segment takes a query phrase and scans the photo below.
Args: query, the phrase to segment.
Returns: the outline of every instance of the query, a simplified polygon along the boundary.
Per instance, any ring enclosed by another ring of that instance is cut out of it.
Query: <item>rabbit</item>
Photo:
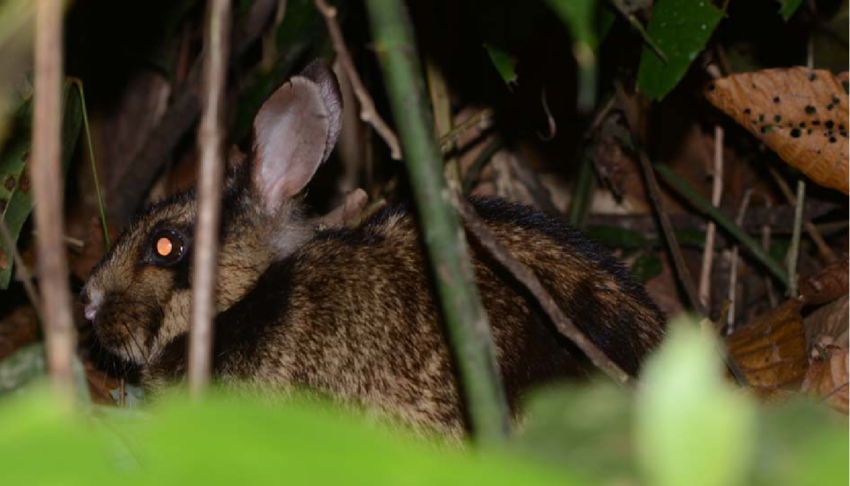
[[[355,228],[314,228],[305,214],[302,191],[331,152],[341,129],[342,102],[337,80],[328,65],[316,60],[282,86],[262,105],[254,121],[252,151],[244,162],[228,169],[224,182],[214,326],[213,373],[216,380],[276,391],[309,390],[361,409],[373,410],[411,426],[457,436],[470,432],[453,357],[415,214],[404,207],[389,207],[368,218]],[[191,307],[192,251],[197,204],[194,189],[149,206],[127,227],[103,260],[93,268],[80,295],[100,345],[141,368],[142,384],[153,392],[185,379]],[[535,273],[561,308],[592,341],[629,374],[636,376],[644,357],[659,344],[664,334],[665,316],[612,254],[552,217],[528,207],[498,199],[472,199],[472,203],[489,228],[514,256]],[[581,354],[544,316],[535,300],[473,240],[469,250],[480,294],[491,324],[499,368],[510,409],[517,416],[522,396],[529,388],[565,378],[586,376],[590,370]]]

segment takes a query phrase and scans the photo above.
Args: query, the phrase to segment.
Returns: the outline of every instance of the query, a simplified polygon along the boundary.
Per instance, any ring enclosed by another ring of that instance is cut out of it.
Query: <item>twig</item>
[[[198,138],[200,157],[198,212],[193,265],[193,293],[188,376],[190,392],[195,398],[199,397],[208,383],[211,366],[213,334],[212,321],[214,311],[218,246],[217,239],[221,207],[220,195],[224,166],[223,120],[226,108],[223,95],[226,80],[230,26],[230,0],[212,0],[209,4],[207,15],[208,20],[205,43],[203,109]]]
[[[63,185],[61,177],[61,126],[62,114],[61,95],[63,39],[63,3],[55,0],[38,0],[36,7],[35,80],[31,169],[33,190],[35,195],[35,224],[39,233],[36,238],[38,255],[37,269],[42,293],[48,364],[55,388],[70,404],[75,400],[73,364],[75,340],[69,290],[67,286],[68,269],[62,239],[64,220],[62,208]]]
[[[494,136],[492,140],[483,148],[472,163],[467,170],[463,180],[463,193],[468,194],[472,191],[484,167],[489,161],[503,146],[503,142],[500,136]]]
[[[772,309],[778,306],[778,301],[773,286],[773,282],[768,275],[764,275],[764,281],[769,303]],[[763,224],[761,232],[762,239],[761,242],[763,251],[769,252],[771,236],[771,227],[767,224]],[[765,206],[769,209],[772,205],[771,201],[767,198],[765,198]]]
[[[371,125],[390,148],[391,156],[394,160],[401,160],[402,153],[397,136],[379,115],[372,99],[363,85],[347,47],[339,25],[336,19],[337,11],[335,7],[330,6],[323,0],[314,0],[315,6],[325,19],[335,52],[351,83],[354,92],[360,104],[360,116],[361,120]]]
[[[87,113],[87,108],[82,81],[78,78],[71,78],[71,82],[76,86],[80,95],[84,127],[89,151],[89,156],[93,178],[100,215],[103,234],[105,251],[109,251],[111,244],[105,212],[105,206],[102,195],[101,187],[98,176],[93,144],[92,145],[91,134]]]
[[[638,121],[638,113],[633,109],[629,108],[625,92],[621,86],[617,86],[617,96],[620,101],[620,105],[626,117],[645,180],[648,195],[658,218],[672,257],[675,269],[681,283],[684,288],[691,306],[700,316],[706,316],[706,312],[700,300],[689,270],[686,265],[668,215],[665,209],[657,179],[651,163],[645,151],[640,144]]]
[[[629,12],[628,9],[623,0],[609,0],[614,7],[629,23],[639,34],[650,49],[661,59],[664,64],[667,64],[668,60],[664,53],[648,34],[644,27],[634,14]]]
[[[668,167],[657,164],[656,169],[662,178],[699,210],[709,216],[741,243],[753,257],[761,263],[780,281],[786,286],[788,285],[788,276],[782,266],[766,253],[762,251],[760,245],[737,225],[732,222],[723,214],[715,208]]]
[[[792,234],[791,244],[788,253],[788,269],[789,285],[788,287],[789,295],[792,299],[798,297],[797,270],[799,255],[800,238],[803,218],[803,208],[805,201],[805,183],[801,178],[798,182],[796,201],[797,205],[795,215],[794,230]]]
[[[430,98],[436,133],[447,133],[451,131],[453,122],[449,92],[444,76],[439,67],[435,64],[434,60],[429,58],[425,62],[428,90]],[[462,176],[458,158],[454,156],[449,156],[443,161],[446,168],[446,175],[449,185],[454,188],[460,187],[462,180]]]
[[[502,244],[482,221],[471,204],[461,197],[456,197],[455,203],[459,213],[464,221],[466,229],[471,232],[481,245],[527,289],[533,296],[561,334],[568,338],[572,342],[589,358],[594,365],[605,373],[618,384],[627,385],[631,382],[629,375],[615,363],[584,334],[561,310],[552,297],[533,272],[516,259],[506,247]]]
[[[494,111],[490,108],[485,108],[457,125],[449,132],[440,137],[440,148],[443,155],[452,152],[456,147],[457,142],[461,135],[465,133],[472,128],[476,127],[483,131],[489,128],[493,125],[494,117]]]
[[[735,243],[732,250],[730,270],[730,280],[728,290],[729,311],[727,315],[727,334],[732,334],[735,326],[735,313],[737,278],[737,267],[739,260],[739,246]],[[752,190],[746,190],[735,222],[739,224],[743,219],[748,209],[752,194]]]
[[[818,251],[827,264],[838,261],[837,257],[830,247],[826,243],[817,227],[810,221],[807,218],[804,223],[807,232],[818,249]],[[790,204],[796,207],[796,199],[787,183],[773,167],[769,167],[770,173],[783,195]]]
[[[383,70],[391,104],[405,150],[405,161],[421,220],[423,235],[430,258],[451,344],[456,358],[465,401],[476,440],[487,442],[504,442],[509,434],[510,426],[508,408],[496,361],[493,339],[487,316],[483,308],[475,281],[462,228],[451,206],[452,193],[447,187],[443,176],[442,159],[427,106],[419,60],[407,11],[403,3],[380,0],[368,0],[366,4],[378,56]]]
[[[33,281],[32,275],[17,247],[14,240],[9,232],[4,219],[0,217],[0,236],[4,245],[12,255],[16,271],[23,285],[26,294],[35,311],[39,322],[44,323],[41,307],[41,300]]]
[[[710,299],[711,271],[713,262],[716,227],[714,221],[709,221],[706,231],[705,243],[699,285],[699,296],[702,303],[706,309],[710,309]],[[715,125],[714,166],[712,200],[712,205],[716,207],[720,207],[723,187],[723,143],[724,132],[722,127]]]

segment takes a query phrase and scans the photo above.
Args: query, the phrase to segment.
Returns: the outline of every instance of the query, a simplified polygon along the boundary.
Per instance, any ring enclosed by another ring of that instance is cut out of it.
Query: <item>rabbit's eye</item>
[[[163,229],[154,233],[151,244],[152,246],[152,259],[155,264],[162,266],[170,266],[182,260],[185,252],[185,246],[183,237],[176,231],[169,229]]]

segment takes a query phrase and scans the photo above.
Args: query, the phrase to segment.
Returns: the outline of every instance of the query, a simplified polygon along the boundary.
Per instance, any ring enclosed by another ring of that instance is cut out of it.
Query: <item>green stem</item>
[[[451,207],[452,194],[443,176],[443,164],[427,103],[419,59],[405,6],[400,0],[368,0],[366,4],[375,41],[375,49],[380,60],[403,147],[406,164],[421,220],[422,229],[436,281],[449,336],[457,361],[463,391],[476,440],[490,443],[504,441],[509,433],[508,409],[496,362],[493,340],[473,275],[463,231],[456,213]]]
[[[593,198],[595,187],[595,178],[593,173],[592,162],[590,157],[587,153],[581,160],[572,197],[567,214],[567,223],[576,228],[583,229],[585,225],[588,212]]]
[[[799,179],[798,183],[796,200],[795,217],[791,243],[788,256],[789,294],[791,298],[798,298],[797,275],[797,267],[799,255],[799,250],[803,220],[803,211],[805,199],[805,182]]]
[[[658,174],[675,189],[692,203],[699,210],[710,217],[734,237],[760,262],[779,280],[788,288],[789,278],[783,267],[761,249],[761,245],[737,225],[718,210],[706,199],[691,187],[667,166],[656,164],[655,168]]]
[[[103,200],[99,182],[89,123],[87,116],[87,107],[84,94],[83,86],[81,80],[77,78],[70,78],[71,83],[77,87],[81,98],[83,122],[90,156],[91,166],[99,209],[105,246],[105,250],[109,251],[111,245],[105,212],[105,206]]]

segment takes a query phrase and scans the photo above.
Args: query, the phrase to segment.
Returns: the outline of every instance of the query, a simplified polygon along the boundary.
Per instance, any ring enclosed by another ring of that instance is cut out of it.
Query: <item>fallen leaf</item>
[[[748,325],[741,328],[726,338],[728,350],[752,386],[774,388],[803,378],[808,364],[802,318],[800,312],[802,304],[794,300],[789,300],[778,307],[760,316]]]
[[[802,386],[802,391],[821,397],[827,403],[837,410],[847,414],[848,410],[848,366],[850,362],[848,358],[848,348],[842,348],[830,346],[830,353],[823,358],[814,358],[811,363]]]
[[[804,321],[806,340],[810,350],[817,345],[835,345],[848,348],[848,311],[848,296],[846,295],[840,299],[823,306],[810,314]]]
[[[848,258],[845,256],[843,260],[835,262],[829,265],[817,274],[805,279],[800,286],[800,297],[807,305],[816,305],[828,303],[840,297],[848,295]]]
[[[831,72],[824,70],[811,70],[804,67],[791,67],[738,74],[719,79],[709,84],[706,93],[708,100],[734,119],[781,156],[783,160],[802,171],[818,184],[848,193],[848,101],[848,97],[839,79]]]

